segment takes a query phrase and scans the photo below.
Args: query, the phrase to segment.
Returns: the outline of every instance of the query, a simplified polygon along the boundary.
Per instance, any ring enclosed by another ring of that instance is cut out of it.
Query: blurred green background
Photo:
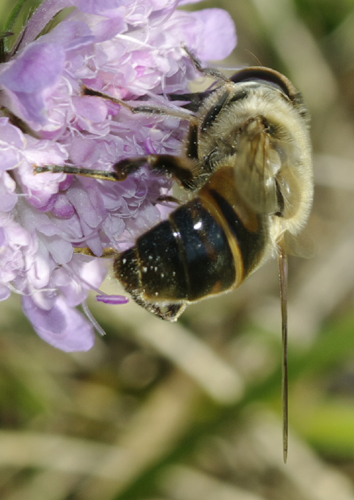
[[[133,304],[116,308],[90,301],[92,311],[107,333],[89,353],[65,354],[39,340],[21,312],[19,297],[0,305],[0,498],[8,500],[181,500],[354,500],[354,47],[354,2],[350,0],[223,0],[199,3],[192,8],[218,7],[227,9],[235,19],[238,33],[238,48],[225,64],[230,67],[262,63],[286,74],[302,91],[311,112],[316,188],[314,207],[307,230],[316,245],[315,257],[309,261],[290,257],[289,309],[290,419],[289,458],[286,467],[282,461],[280,312],[277,263],[269,262],[236,292],[190,307],[177,324],[165,324]],[[3,27],[15,2],[0,0],[0,19]],[[107,285],[112,291],[116,285],[112,279]]]

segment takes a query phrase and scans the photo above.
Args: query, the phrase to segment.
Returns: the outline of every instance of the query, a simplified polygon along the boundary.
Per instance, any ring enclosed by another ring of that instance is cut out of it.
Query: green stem
[[[12,11],[10,16],[5,26],[4,33],[7,33],[12,32],[15,23],[18,17],[23,6],[27,0],[19,0]]]

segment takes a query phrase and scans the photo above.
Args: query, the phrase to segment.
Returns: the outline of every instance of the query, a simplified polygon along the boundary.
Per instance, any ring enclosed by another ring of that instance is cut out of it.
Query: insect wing
[[[278,186],[276,176],[281,167],[281,160],[276,150],[272,147],[270,139],[260,119],[253,119],[244,128],[240,133],[235,161],[235,179],[237,188],[240,195],[249,206],[258,213],[263,214],[273,214],[281,211],[281,206]]]

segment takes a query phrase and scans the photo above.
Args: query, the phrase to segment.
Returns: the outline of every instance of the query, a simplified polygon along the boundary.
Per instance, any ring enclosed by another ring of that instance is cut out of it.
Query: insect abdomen
[[[139,237],[135,247],[124,252],[117,257],[114,264],[116,276],[130,293],[134,296],[138,295],[146,301],[153,302],[167,301],[172,302],[195,301],[204,297],[222,292],[231,288],[235,282],[236,272],[233,255],[224,230],[198,197],[169,214],[169,219],[159,224],[146,233]]]
[[[233,181],[234,175],[231,166],[216,171],[194,199],[172,212],[167,220],[159,224],[138,238],[135,247],[128,250],[117,256],[114,263],[115,275],[136,301],[152,303],[162,302],[175,303],[192,302],[208,296],[218,294],[240,285],[250,273],[256,269],[262,260],[267,244],[266,218],[258,215],[251,210],[238,194]],[[220,184],[228,188],[221,190]]]

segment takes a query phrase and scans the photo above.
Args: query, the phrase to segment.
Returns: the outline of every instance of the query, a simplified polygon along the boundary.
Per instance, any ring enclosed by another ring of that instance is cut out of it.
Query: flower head
[[[108,246],[121,250],[131,246],[137,236],[158,222],[162,215],[157,200],[171,188],[171,181],[143,168],[123,182],[114,183],[60,173],[34,174],[34,166],[70,164],[82,168],[106,170],[122,158],[153,153],[179,154],[184,130],[175,118],[133,114],[128,110],[103,98],[82,94],[85,86],[127,101],[143,98],[160,103],[163,95],[188,91],[188,82],[196,76],[193,66],[183,48],[183,44],[203,60],[225,58],[235,46],[235,30],[229,15],[221,9],[207,9],[196,12],[177,11],[178,1],[164,0],[46,0],[31,17],[9,60],[0,64],[0,191],[0,298],[5,301],[13,291],[22,294],[24,311],[39,335],[54,346],[67,351],[89,349],[94,343],[93,325],[75,308],[85,301],[90,288],[98,288],[105,277],[106,269],[101,259],[75,253],[75,246],[88,247],[98,258]],[[56,14],[65,7],[76,7],[67,17],[48,33],[38,36]]]

